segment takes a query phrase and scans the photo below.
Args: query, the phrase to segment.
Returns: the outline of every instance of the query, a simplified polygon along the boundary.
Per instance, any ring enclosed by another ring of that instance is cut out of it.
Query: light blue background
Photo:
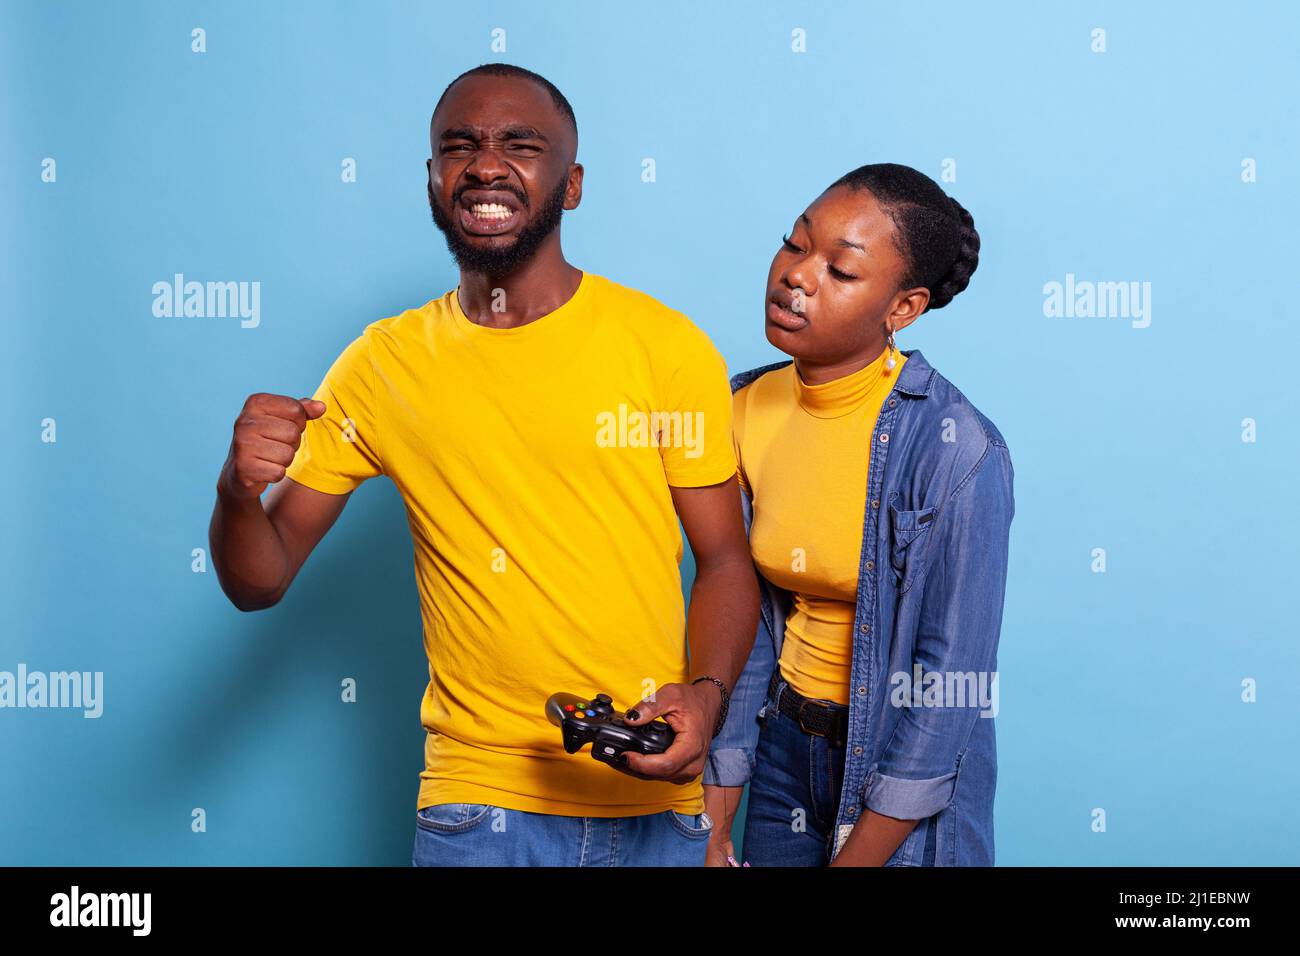
[[[244,616],[223,597],[214,572],[191,573],[191,548],[205,547],[216,478],[241,401],[254,390],[310,395],[336,353],[367,324],[451,289],[456,273],[426,206],[427,117],[444,86],[466,67],[502,59],[542,72],[568,94],[579,120],[586,198],[565,220],[565,249],[575,264],[645,290],[689,314],[713,337],[735,371],[780,358],[764,341],[760,305],[768,262],[793,218],[835,177],[864,162],[905,162],[938,179],[944,158],[956,159],[958,180],[942,185],[973,213],[984,247],[969,291],[901,336],[950,378],[1004,431],[1017,473],[1017,507],[1001,654],[997,859],[1000,864],[1300,864],[1296,609],[1296,330],[1297,8],[1291,3],[1001,3],[834,3],[114,4],[21,2],[0,7],[5,418],[2,669],[104,671],[105,713],[0,710],[0,862],[44,864],[409,864],[422,738],[417,709],[426,676],[405,512],[391,482],[363,486],[278,608]],[[153,318],[151,285],[172,276],[262,282],[262,326],[241,330],[237,320]],[[1042,286],[1070,272],[1085,280],[1152,282],[1152,321],[1044,318]],[[359,680],[359,703],[338,702],[344,676]],[[357,158],[359,182],[340,182],[342,158]],[[208,832],[190,833],[191,808],[207,809]],[[45,417],[58,419],[57,445],[38,440]],[[807,29],[808,53],[790,52],[792,28]],[[57,184],[40,182],[42,158],[57,159]],[[1241,183],[1242,158],[1258,161],[1258,183]],[[1092,28],[1106,28],[1108,52],[1090,52]],[[1258,680],[1258,703],[1240,701],[1242,679]],[[508,31],[505,55],[489,50],[492,28]],[[207,53],[190,52],[194,26],[207,29]],[[1090,573],[1095,547],[1107,549],[1108,573]],[[1258,443],[1242,443],[1243,418],[1258,420]],[[642,158],[656,159],[658,182],[641,182]],[[1091,810],[1106,810],[1107,832],[1091,832]]]

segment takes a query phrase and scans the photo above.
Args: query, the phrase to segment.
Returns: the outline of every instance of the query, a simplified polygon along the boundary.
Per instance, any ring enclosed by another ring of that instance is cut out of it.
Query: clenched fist
[[[265,393],[255,393],[247,399],[235,424],[230,450],[219,481],[219,490],[229,497],[242,500],[258,498],[268,485],[279,481],[283,478],[298,449],[307,421],[319,418],[327,410],[324,402],[308,398],[300,399]]]

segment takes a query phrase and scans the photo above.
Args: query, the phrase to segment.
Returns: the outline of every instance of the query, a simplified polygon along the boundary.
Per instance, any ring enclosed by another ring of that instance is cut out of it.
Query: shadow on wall
[[[419,705],[428,678],[406,512],[396,488],[382,477],[358,488],[336,524],[313,552],[279,606],[251,613],[239,612],[228,602],[212,574],[216,602],[205,637],[220,646],[189,658],[204,669],[177,679],[176,694],[161,700],[155,751],[131,777],[153,787],[145,802],[157,804],[160,790],[171,795],[169,806],[202,807],[208,815],[207,830],[196,840],[187,826],[184,841],[154,843],[162,858],[146,862],[185,865],[409,865],[425,733],[419,723]],[[342,682],[356,680],[356,703],[344,703]]]
[[[204,646],[189,648],[162,692],[138,703],[140,724],[151,728],[113,783],[130,810],[114,823],[122,829],[95,852],[104,865],[409,865],[414,834],[414,812],[425,737],[418,711],[428,677],[407,515],[397,489],[383,478],[362,485],[277,607],[245,614],[229,604],[212,573],[211,604],[188,609],[196,618],[177,632]],[[196,836],[183,816],[198,806],[207,814],[206,831]],[[683,593],[688,596],[695,564],[687,546],[682,561]],[[341,681],[356,679],[356,703],[343,703]]]

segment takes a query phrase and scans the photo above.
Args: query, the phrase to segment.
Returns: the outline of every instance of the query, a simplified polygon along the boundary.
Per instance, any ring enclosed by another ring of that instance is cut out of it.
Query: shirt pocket
[[[895,503],[897,491],[891,497],[888,509],[889,517],[889,532],[890,562],[900,596],[910,588],[916,578],[922,542],[933,525],[937,509],[933,507],[911,510],[899,510]]]

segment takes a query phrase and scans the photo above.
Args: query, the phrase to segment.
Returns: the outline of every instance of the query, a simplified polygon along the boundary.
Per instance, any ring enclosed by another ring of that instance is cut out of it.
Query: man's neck
[[[525,264],[505,276],[462,270],[457,294],[462,310],[471,321],[486,327],[499,328],[512,328],[527,324],[559,308],[575,294],[582,278],[582,272],[567,262],[558,248],[549,254],[543,249]]]

